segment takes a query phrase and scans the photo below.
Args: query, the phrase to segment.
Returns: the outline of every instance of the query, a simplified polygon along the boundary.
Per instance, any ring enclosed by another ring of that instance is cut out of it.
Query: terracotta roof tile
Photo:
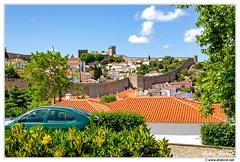
[[[118,100],[114,102],[106,104],[101,103],[99,100],[93,99],[74,99],[63,101],[55,105],[69,106],[73,106],[85,110],[89,112],[102,111],[114,111],[133,112],[138,113],[142,115],[146,118],[147,122],[168,122],[191,123],[197,123],[226,122],[226,116],[221,112],[219,104],[214,104],[215,112],[214,114],[206,118],[202,117],[200,111],[199,113],[198,109],[200,105],[199,102],[192,101],[178,98],[170,96],[159,96],[155,97],[147,97],[143,98],[133,97],[135,98],[128,97],[123,100]],[[129,90],[125,92],[126,97],[129,93],[135,93],[134,89],[131,91]],[[124,93],[118,93],[121,95]]]
[[[197,104],[187,102],[189,101],[184,102],[183,100],[174,97],[168,96],[159,96],[161,97],[141,98],[130,98],[116,102],[110,103],[108,105],[112,111],[113,111],[136,112],[141,114],[146,118],[147,122],[192,122],[196,123],[209,122],[224,122],[226,121],[226,117],[223,113],[218,110],[216,112],[215,114],[206,118],[202,117],[201,116],[200,112],[198,110],[199,103]],[[218,109],[220,108],[218,107],[215,108]]]
[[[54,105],[61,106],[71,106],[82,109],[89,112],[102,111],[109,111],[109,107],[103,104],[101,104],[97,102],[93,101],[89,101],[88,99],[69,99],[71,100],[66,100],[56,104]]]

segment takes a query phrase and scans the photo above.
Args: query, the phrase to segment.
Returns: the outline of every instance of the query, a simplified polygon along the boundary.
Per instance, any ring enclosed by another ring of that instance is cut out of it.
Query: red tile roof
[[[170,96],[160,96],[156,97],[152,97],[140,98],[136,97],[132,98],[128,97],[123,100],[118,100],[112,103],[104,104],[96,100],[90,99],[74,99],[63,101],[55,105],[72,106],[83,109],[89,112],[102,111],[112,111],[133,112],[138,113],[144,116],[147,122],[167,122],[190,123],[212,123],[226,122],[226,116],[222,113],[218,104],[214,104],[215,112],[213,115],[206,117],[208,118],[201,117],[201,113],[198,110],[199,106],[200,106],[199,102],[191,101]],[[135,93],[135,91],[132,92]]]
[[[127,99],[116,102],[110,103],[108,105],[111,110],[112,111],[116,111],[133,112],[138,113],[142,115],[146,118],[147,122],[192,122],[196,123],[211,122],[226,122],[226,116],[221,112],[220,111],[219,105],[215,105],[216,110],[215,114],[206,118],[202,117],[201,116],[200,112],[198,111],[199,103],[191,103],[188,101],[184,101],[180,99],[170,96],[158,96],[160,97],[140,98],[127,98]]]
[[[93,100],[83,99],[69,99],[71,100],[66,100],[56,104],[54,105],[61,106],[71,106],[82,109],[89,112],[102,111],[108,111],[110,110],[109,107],[104,104],[98,102]]]
[[[124,91],[119,93],[118,96],[120,98],[125,98],[127,97],[134,98],[132,97],[143,96],[144,94],[143,90],[141,93],[141,95],[140,95],[140,91],[136,90],[126,90]]]

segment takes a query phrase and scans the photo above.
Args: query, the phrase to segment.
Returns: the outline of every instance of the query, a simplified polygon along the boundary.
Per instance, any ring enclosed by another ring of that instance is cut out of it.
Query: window
[[[75,121],[75,117],[72,115],[63,111],[56,110],[52,110],[49,115],[47,122],[66,122]]]
[[[37,110],[30,113],[24,116],[21,120],[21,122],[43,122],[46,114],[48,110],[46,109],[42,109],[44,110]]]

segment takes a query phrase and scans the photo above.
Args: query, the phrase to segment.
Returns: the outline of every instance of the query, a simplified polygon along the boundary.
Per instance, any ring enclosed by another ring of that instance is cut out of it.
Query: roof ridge
[[[95,101],[94,101],[90,99],[86,99],[87,103],[88,103],[92,106],[97,110],[101,110],[100,111],[104,110],[104,108],[100,108],[99,106],[95,105],[98,104],[100,105],[108,108],[109,111],[111,109],[105,104]],[[96,104],[94,104],[95,102]]]
[[[87,99],[85,99],[87,103],[91,105],[92,106],[97,110],[97,106],[92,103],[92,102]]]
[[[175,99],[188,106],[198,111],[200,110],[191,104],[185,102],[184,103],[185,99],[181,99],[176,97],[172,97]],[[221,117],[218,116],[214,114],[213,114],[210,116],[208,117],[212,117],[216,119],[221,121],[226,122],[226,120]],[[188,100],[188,101],[192,102],[196,103],[193,101]],[[199,101],[198,104],[200,104]]]

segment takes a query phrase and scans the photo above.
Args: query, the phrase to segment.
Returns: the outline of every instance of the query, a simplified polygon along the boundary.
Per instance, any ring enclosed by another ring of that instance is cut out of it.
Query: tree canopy
[[[73,77],[69,70],[69,65],[67,64],[68,56],[62,57],[61,56],[60,52],[56,52],[55,54],[49,51],[45,52],[47,53],[41,52],[32,53],[30,59],[31,59],[30,63],[26,64],[24,68],[23,77],[31,83],[33,83],[32,89],[33,103],[31,104],[36,104],[37,107],[40,104],[44,105],[48,103],[53,97],[55,102],[55,97],[59,97],[59,101],[61,101],[61,97],[63,97],[70,88],[73,87],[81,90],[80,84],[74,84],[73,79]]]
[[[19,68],[19,67],[14,64],[10,63],[11,64],[6,64],[5,62],[5,78],[20,78],[20,76],[18,72]]]
[[[95,60],[95,58],[93,54],[91,53],[83,53],[80,57],[81,61],[86,62],[86,64],[90,62],[96,61]]]
[[[204,117],[208,115],[213,114],[214,110],[212,107],[212,103],[220,103],[221,108],[224,113],[230,117],[234,119],[235,117],[235,49],[235,5],[196,5],[195,12],[200,14],[198,19],[196,23],[197,27],[204,29],[201,34],[196,36],[196,42],[202,47],[201,52],[209,56],[208,60],[204,61],[203,67],[205,70],[201,75],[198,81],[197,89],[200,90],[201,94],[200,101],[201,105],[200,110]],[[185,5],[180,7],[187,8],[185,7],[189,7]]]

